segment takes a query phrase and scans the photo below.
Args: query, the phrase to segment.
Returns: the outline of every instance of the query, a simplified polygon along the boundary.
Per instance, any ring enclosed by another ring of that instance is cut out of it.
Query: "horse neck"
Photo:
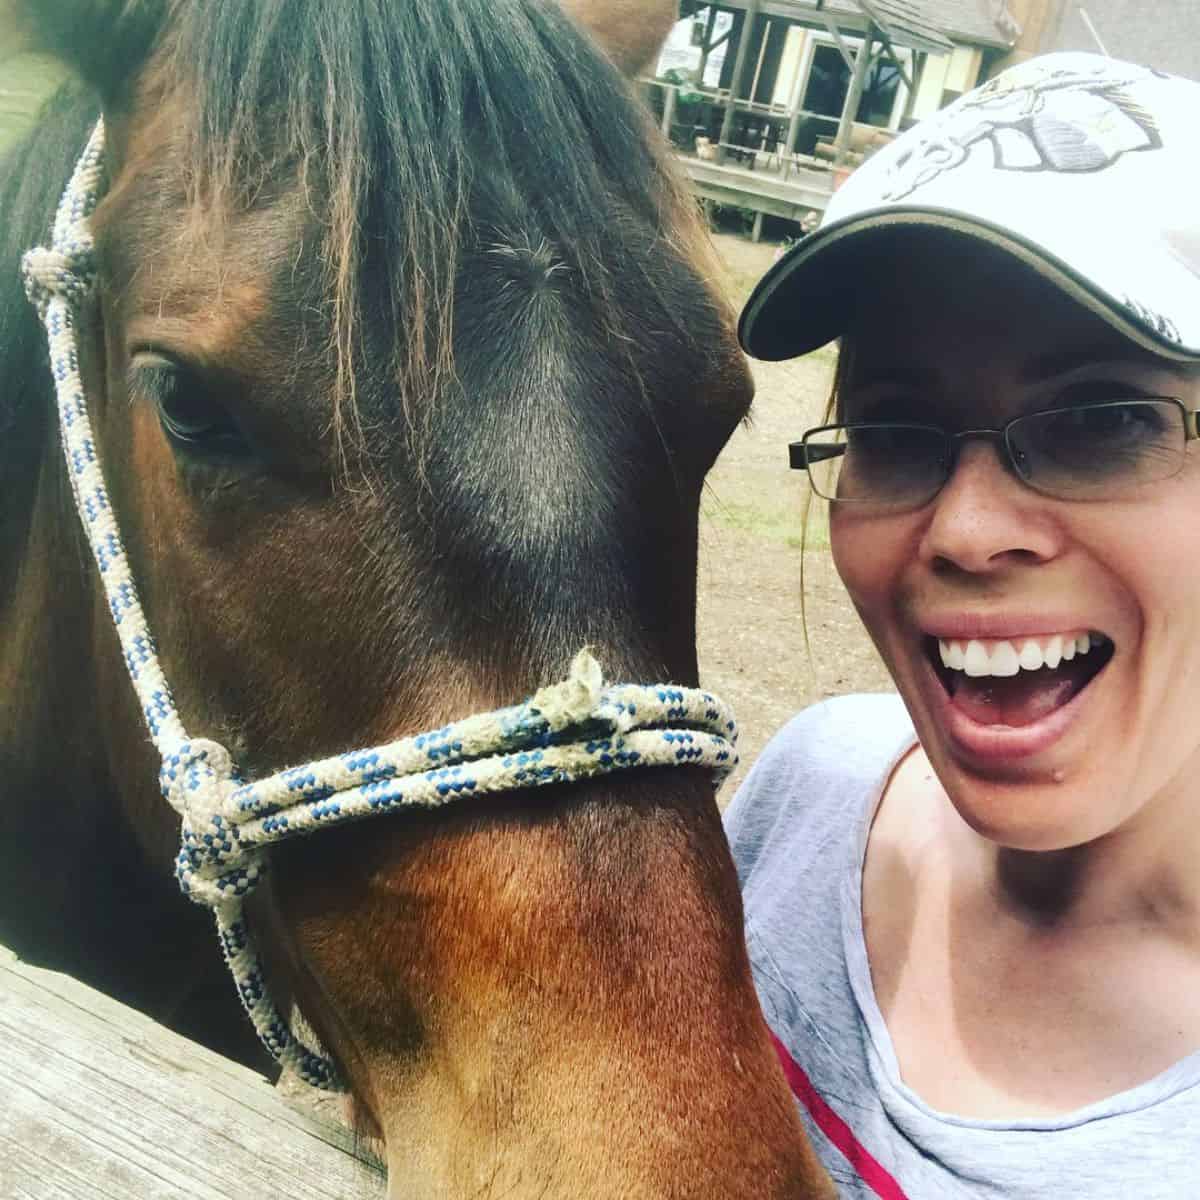
[[[87,701],[94,693],[93,605],[88,584],[87,553],[73,507],[58,442],[45,336],[22,292],[18,269],[21,252],[44,240],[58,197],[94,111],[85,99],[63,93],[50,104],[50,115],[0,165],[0,754],[1,828],[14,838],[1,837],[19,873],[22,861],[41,863],[51,847],[68,839],[73,825],[60,809],[97,790],[100,774],[96,712]],[[58,819],[66,828],[39,851],[36,836]],[[32,850],[34,860],[22,859],[18,846]]]
[[[93,637],[93,602],[88,583],[87,556],[49,420],[51,401],[46,395],[25,406],[3,466],[6,498],[4,539],[0,546],[0,575],[7,583],[0,597],[0,722],[4,759],[0,841],[11,864],[4,886],[15,883],[13,873],[30,872],[37,885],[29,894],[45,896],[47,859],[65,865],[81,859],[89,828],[101,815],[83,810],[106,792],[106,770],[96,693],[97,655]],[[69,872],[54,872],[58,884],[52,904],[59,913],[73,908]],[[14,443],[37,451],[19,457],[11,452]]]
[[[170,867],[179,830],[158,792],[155,764],[66,479],[48,392],[26,408],[19,444],[36,452],[0,460],[5,499],[0,578],[7,583],[0,595],[0,941],[29,961],[67,972],[232,1057],[263,1068],[267,1062],[230,987],[207,914],[181,897]]]
[[[45,241],[62,189],[96,119],[96,101],[84,91],[67,86],[48,103],[43,118],[0,164],[0,939],[29,959],[62,969],[151,1011],[161,1010],[163,1001],[142,985],[161,913],[185,914],[211,943],[206,920],[178,897],[170,869],[176,833],[157,791],[155,764],[72,498],[58,433],[45,333],[22,293],[19,268],[22,252]]]

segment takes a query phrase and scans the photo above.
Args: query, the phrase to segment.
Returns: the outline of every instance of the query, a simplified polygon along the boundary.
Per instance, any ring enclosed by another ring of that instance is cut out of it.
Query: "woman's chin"
[[[1022,783],[1001,787],[982,784],[977,781],[952,779],[945,791],[950,802],[964,823],[980,837],[1001,848],[1030,852],[1052,852],[1068,849],[1096,839],[1107,832],[1090,802],[1085,790],[1065,784]]]
[[[1104,687],[1094,682],[1064,703],[1022,726],[1010,726],[982,723],[960,708],[930,668],[918,686],[916,704],[909,704],[922,746],[956,812],[967,825],[986,840],[1010,849],[1049,852],[1079,845],[1108,833],[1105,805],[1097,801],[1111,786],[1113,771],[1103,771],[1096,748],[1121,744],[1115,730],[1104,736]]]

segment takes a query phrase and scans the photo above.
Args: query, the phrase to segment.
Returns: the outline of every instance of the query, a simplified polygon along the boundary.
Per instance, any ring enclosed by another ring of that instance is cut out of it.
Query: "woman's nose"
[[[971,573],[995,571],[1016,563],[1039,563],[1055,556],[1061,542],[1058,526],[1047,506],[1054,504],[1020,482],[1003,460],[1003,447],[981,439],[963,442],[949,478],[931,504],[931,513],[919,548],[922,559],[936,566],[950,565]]]

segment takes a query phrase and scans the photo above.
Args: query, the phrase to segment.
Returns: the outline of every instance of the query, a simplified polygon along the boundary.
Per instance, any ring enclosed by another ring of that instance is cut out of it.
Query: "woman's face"
[[[1035,493],[1004,468],[994,443],[965,441],[952,476],[936,498],[916,510],[892,511],[833,504],[830,531],[837,569],[911,712],[923,747],[958,812],[974,829],[1003,846],[1030,850],[1059,849],[1089,842],[1182,805],[1200,764],[1200,453],[1191,442],[1180,474],[1107,500],[1065,501]],[[1082,400],[1173,395],[1192,409],[1200,403],[1198,375],[1148,354],[1027,269],[994,253],[950,243],[943,253],[916,253],[888,264],[860,294],[859,311],[847,337],[841,420],[916,419],[954,430],[999,426],[1019,414]],[[1012,670],[1006,643],[1027,662],[1055,658],[1055,638],[1092,649],[1059,666]],[[943,666],[938,640],[958,645],[982,676]]]

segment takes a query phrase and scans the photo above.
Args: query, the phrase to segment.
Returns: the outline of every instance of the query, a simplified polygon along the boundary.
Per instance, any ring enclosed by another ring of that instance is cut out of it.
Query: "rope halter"
[[[160,785],[164,796],[182,819],[182,841],[175,872],[184,894],[213,910],[223,952],[246,1010],[271,1055],[314,1087],[340,1089],[334,1063],[304,1042],[275,1009],[242,905],[269,869],[266,854],[271,843],[309,834],[328,825],[414,808],[434,809],[464,798],[570,782],[640,766],[689,765],[713,769],[718,783],[736,764],[736,727],[728,707],[709,693],[667,685],[605,685],[600,666],[586,648],[575,657],[567,679],[543,688],[522,704],[465,718],[441,728],[370,749],[340,754],[255,781],[244,781],[225,747],[187,734],[163,675],[103,481],[79,369],[76,324],[95,287],[95,262],[88,220],[104,190],[104,128],[98,122],[60,201],[50,248],[32,249],[22,261],[26,289],[46,328],[64,452],[79,515],[96,561],[134,688],[161,762]]]

